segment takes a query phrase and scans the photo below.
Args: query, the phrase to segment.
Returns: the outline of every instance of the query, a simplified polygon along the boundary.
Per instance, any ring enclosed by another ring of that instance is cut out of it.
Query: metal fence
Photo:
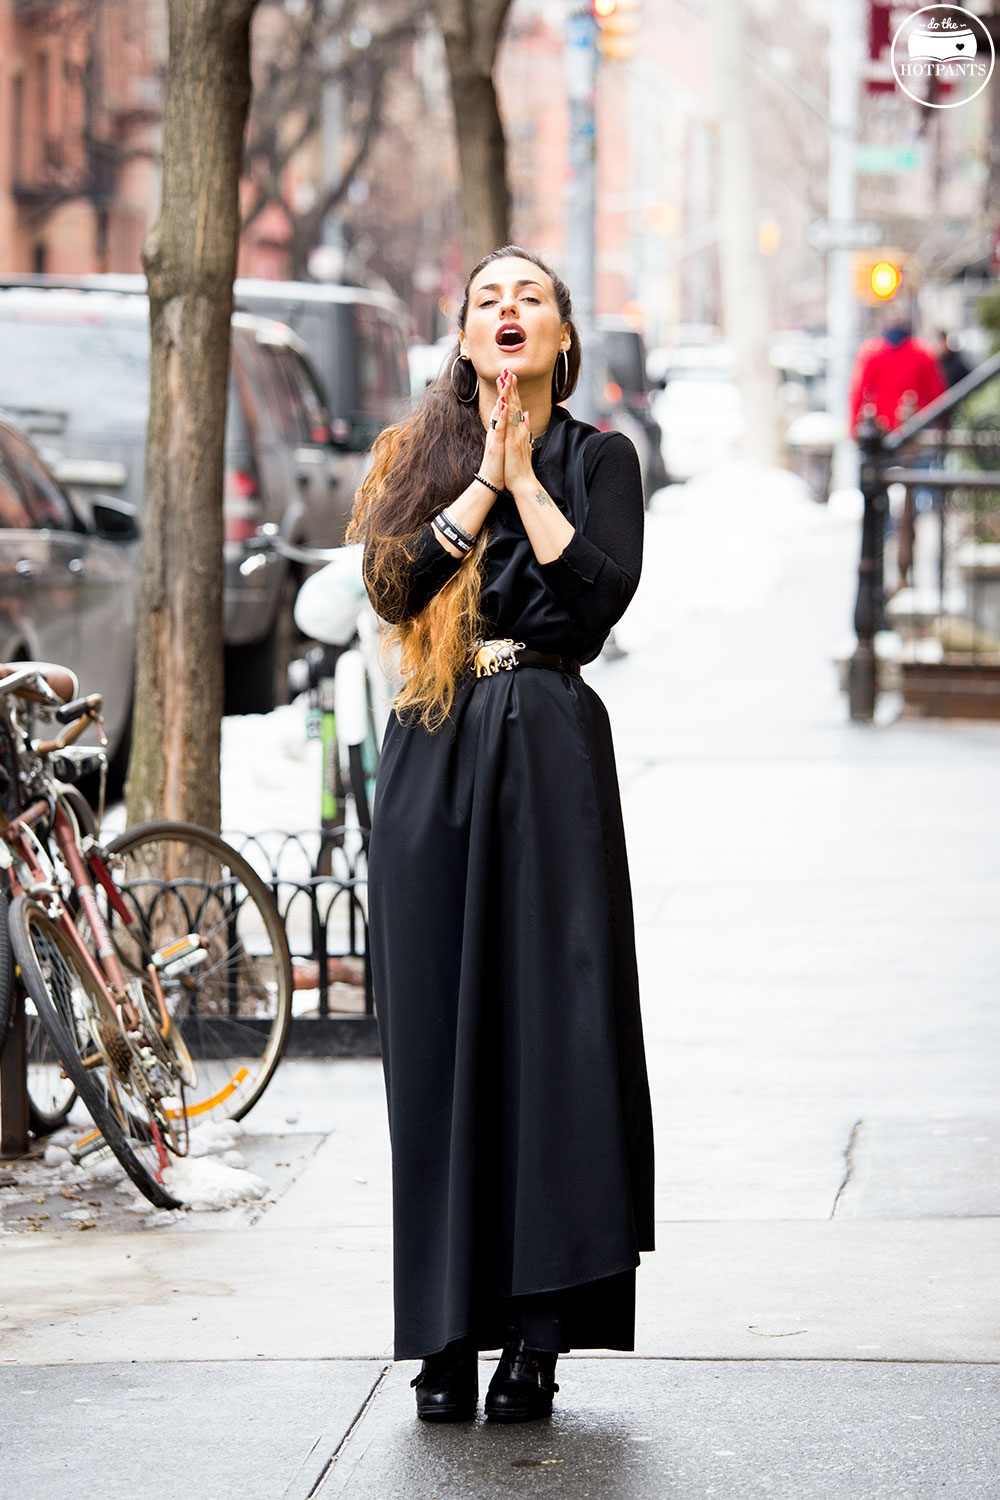
[[[248,860],[269,887],[287,935],[297,994],[316,992],[315,1008],[309,1007],[309,1016],[324,1021],[338,1013],[373,1018],[372,978],[367,940],[367,878],[366,847],[359,829],[345,828],[330,834],[312,828],[298,833],[270,827],[254,833],[227,831],[222,835]],[[363,992],[363,1003],[358,1011],[357,994]],[[347,999],[352,1004],[336,1005],[339,998]]]

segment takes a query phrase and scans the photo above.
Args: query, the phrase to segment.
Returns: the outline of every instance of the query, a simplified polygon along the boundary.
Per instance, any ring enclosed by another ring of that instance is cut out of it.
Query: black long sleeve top
[[[598,433],[557,407],[533,463],[540,482],[576,529],[558,558],[542,565],[536,559],[513,498],[505,491],[491,510],[481,600],[485,636],[511,636],[538,650],[559,650],[585,661],[594,659],[635,593],[641,571],[644,509],[639,461],[632,443],[621,432]],[[429,522],[407,544],[415,559],[408,571],[405,602],[395,607],[368,582],[369,595],[377,612],[393,622],[416,616],[462,564],[441,546]]]

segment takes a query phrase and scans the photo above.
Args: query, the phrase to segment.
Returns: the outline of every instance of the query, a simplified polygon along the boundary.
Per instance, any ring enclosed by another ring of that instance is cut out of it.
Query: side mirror
[[[121,543],[137,541],[140,535],[137,510],[131,503],[109,496],[101,495],[94,497],[91,504],[92,522],[95,535],[102,539]]]

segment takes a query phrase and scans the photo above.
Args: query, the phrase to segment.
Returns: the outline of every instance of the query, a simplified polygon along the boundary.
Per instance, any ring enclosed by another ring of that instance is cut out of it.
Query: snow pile
[[[191,1129],[189,1141],[188,1156],[192,1158],[205,1157],[214,1154],[221,1154],[231,1165],[241,1167],[245,1164],[240,1154],[235,1148],[243,1133],[243,1128],[238,1122],[227,1119],[217,1121],[211,1119]],[[238,1156],[239,1160],[228,1160]]]
[[[245,1157],[237,1146],[244,1131],[236,1121],[206,1121],[191,1130],[187,1157],[170,1159],[172,1164],[163,1173],[164,1186],[185,1208],[198,1211],[219,1211],[266,1198],[271,1187],[264,1179],[247,1169]],[[87,1184],[127,1187],[127,1177],[116,1158],[105,1149],[74,1164],[67,1149],[86,1131],[68,1125],[50,1136],[42,1160],[19,1169],[17,1181],[26,1202],[40,1190],[86,1192]],[[130,1213],[158,1216],[153,1222],[171,1223],[178,1217],[177,1211],[158,1211],[148,1200],[136,1193],[134,1201],[124,1205]],[[60,1214],[66,1221],[89,1220],[98,1204],[91,1204],[87,1211],[72,1209]]]
[[[269,1193],[269,1185],[260,1177],[244,1169],[238,1168],[215,1156],[205,1155],[179,1159],[163,1172],[163,1182],[168,1191],[189,1209],[195,1211],[216,1211],[233,1207],[248,1201],[262,1199]]]
[[[319,827],[322,761],[320,741],[306,738],[307,699],[304,695],[291,704],[278,707],[271,714],[226,717],[222,726],[222,827],[252,833],[267,829],[279,829],[289,832]]]
[[[186,1208],[196,1211],[217,1211],[265,1198],[271,1190],[264,1179],[246,1169],[245,1159],[236,1144],[243,1133],[239,1123],[231,1120],[214,1121],[210,1120],[191,1130],[188,1155],[175,1161],[163,1174],[164,1185]]]

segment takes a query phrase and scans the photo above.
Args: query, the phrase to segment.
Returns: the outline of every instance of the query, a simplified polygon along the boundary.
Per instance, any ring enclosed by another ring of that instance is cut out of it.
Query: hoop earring
[[[462,397],[454,379],[456,365],[460,363],[472,363],[468,356],[457,355],[451,367],[449,379],[454,393],[461,404],[471,405],[477,400],[479,393],[479,378],[477,372],[475,388],[472,394],[469,398]]]
[[[561,380],[554,371],[553,379],[553,397],[558,402],[565,398],[568,393],[568,388],[570,377],[570,370],[568,354],[567,350],[561,350],[556,362],[555,371],[559,370],[559,359],[565,362]]]

